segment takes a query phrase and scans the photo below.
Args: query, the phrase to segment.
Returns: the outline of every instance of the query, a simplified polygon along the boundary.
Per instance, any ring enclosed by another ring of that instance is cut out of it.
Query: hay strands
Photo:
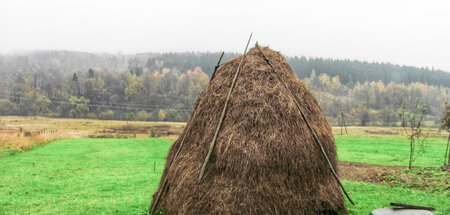
[[[346,191],[343,185],[339,179],[324,149],[322,144],[316,134],[316,133],[309,122],[305,114],[298,103],[296,98],[289,88],[270,61],[265,55],[260,48],[258,44],[256,44],[256,46],[259,51],[264,59],[271,68],[272,70],[276,75],[279,80],[283,85],[293,99],[294,102],[302,117],[306,123],[312,134],[315,141],[320,148],[323,156],[326,160],[331,171],[334,177],[338,183],[345,195],[352,205],[354,205],[354,203]]]
[[[186,135],[189,131],[190,130],[190,126],[188,126],[187,128],[186,126],[186,131],[183,136],[183,138],[177,151],[172,161],[169,165],[168,167],[166,176],[164,178],[163,183],[159,192],[156,198],[156,199],[153,200],[149,212],[150,215],[153,215],[158,205],[158,204],[163,192],[165,191],[167,187],[168,177],[169,171],[171,166],[174,162],[182,148]],[[196,112],[194,110],[194,113],[192,117],[190,118],[194,118]]]
[[[149,214],[151,215],[154,214],[155,211],[158,205],[160,199],[163,193],[166,189],[167,188],[168,176],[169,171],[168,170],[165,177],[164,178],[163,183],[161,187],[160,191],[155,199],[150,206]],[[174,162],[180,152],[183,145],[184,144],[186,135],[190,132],[191,125],[192,124],[188,123],[188,127],[186,127],[186,131],[183,136],[182,140],[178,149],[172,161],[168,167],[168,169],[169,170],[171,166]],[[220,63],[224,55],[224,53],[223,51],[218,62],[212,75],[211,80],[213,79],[216,72],[220,65]],[[195,118],[195,115],[197,111],[193,111],[193,115],[192,115],[191,119]]]
[[[412,205],[400,203],[390,203],[390,206],[398,207],[400,209],[412,209],[427,210],[434,211],[435,209],[436,208],[423,206]]]
[[[239,76],[241,69],[243,63],[247,52],[248,47],[252,37],[252,33],[251,33],[244,51],[244,53],[238,66],[237,70],[235,74],[228,93],[222,112],[220,119],[218,124],[212,141],[207,155],[202,166],[201,170],[199,175],[198,182],[200,182],[204,174],[207,165],[210,159],[211,155],[216,143],[217,137],[221,128],[228,106],[229,101],[234,88],[236,83],[237,77]]]

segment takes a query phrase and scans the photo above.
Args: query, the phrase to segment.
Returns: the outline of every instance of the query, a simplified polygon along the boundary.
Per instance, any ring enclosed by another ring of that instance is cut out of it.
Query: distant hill
[[[390,82],[409,84],[409,83],[418,82],[430,85],[443,86],[450,87],[450,73],[445,71],[426,68],[420,68],[409,66],[403,66],[386,63],[372,63],[353,60],[342,60],[318,58],[294,57],[289,57],[288,61],[298,77],[302,78],[309,77],[313,68],[317,74],[324,73],[330,76],[339,76],[342,83],[347,85],[352,86],[357,82],[376,81],[380,80],[386,84]]]
[[[339,76],[342,83],[351,87],[359,81],[360,83],[380,80],[386,84],[391,82],[407,84],[415,82],[418,82],[430,85],[443,86],[450,87],[450,73],[445,71],[426,68],[421,68],[410,66],[402,66],[389,63],[384,63],[368,62],[353,60],[345,60],[318,58],[294,57],[286,56],[287,60],[295,73],[300,78],[305,78],[310,76],[313,69],[318,74],[324,73],[330,76]],[[196,66],[200,66],[206,74],[211,75],[212,71],[221,53],[198,53],[190,52],[188,53],[176,53],[152,54],[154,58],[164,62],[164,66],[171,68],[175,67],[182,71],[194,68]],[[235,53],[226,53],[222,62],[225,62],[229,59],[238,55]],[[141,54],[141,56],[148,56],[151,54]]]
[[[75,52],[71,51],[39,51],[26,54],[0,56],[0,115],[36,115],[58,117],[164,121],[186,121],[198,96],[208,83],[220,54],[216,52],[196,53],[192,52],[180,53],[144,53],[131,55]],[[386,63],[372,63],[356,61],[300,57],[286,57],[296,74],[313,93],[331,124],[337,125],[343,111],[346,116],[346,122],[352,125],[397,125],[400,121],[399,115],[405,106],[417,107],[423,105],[426,115],[427,125],[438,126],[443,105],[450,100],[450,74],[440,70],[394,65]],[[239,54],[227,52],[222,63]]]
[[[161,53],[143,53],[132,55],[78,52],[72,51],[36,51],[27,54],[15,55],[6,55],[0,56],[0,74],[7,79],[11,77],[18,72],[23,73],[33,73],[50,71],[65,75],[71,75],[75,72],[85,72],[90,68],[96,68],[112,72],[116,72],[120,73],[128,71],[131,65],[150,69],[159,70],[163,68],[167,68],[182,73],[200,66],[204,72],[210,76],[215,66],[220,55],[218,52],[207,52]],[[330,76],[339,76],[341,83],[351,87],[359,81],[360,83],[380,80],[386,84],[391,82],[408,84],[414,82],[418,82],[430,85],[443,86],[450,87],[450,73],[441,70],[437,70],[426,68],[420,68],[409,66],[403,66],[386,63],[366,62],[354,60],[345,60],[318,58],[294,57],[286,57],[297,76],[301,78],[305,78],[310,76],[313,69],[318,74],[324,73]],[[222,62],[223,63],[239,54],[236,53],[226,53]]]

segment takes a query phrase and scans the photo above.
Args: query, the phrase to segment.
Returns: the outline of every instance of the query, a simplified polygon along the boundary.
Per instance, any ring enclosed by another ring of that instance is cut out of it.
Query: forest
[[[207,84],[220,56],[220,52],[200,53],[191,52],[181,53],[144,53],[135,55],[75,52],[71,51],[37,51],[28,53],[9,55],[0,55],[0,115],[42,116],[79,118],[156,121],[187,121],[194,102],[199,94]],[[294,72],[316,96],[331,125],[339,125],[343,114],[348,125],[370,125],[399,126],[405,123],[404,114],[414,114],[414,108],[421,106],[428,126],[437,126],[445,105],[450,99],[450,73],[432,68],[421,68],[374,62],[285,56]],[[226,53],[222,63],[236,56],[236,53]]]

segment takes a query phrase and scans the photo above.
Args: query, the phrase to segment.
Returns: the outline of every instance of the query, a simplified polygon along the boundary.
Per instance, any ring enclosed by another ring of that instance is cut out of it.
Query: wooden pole
[[[390,203],[390,206],[401,207],[403,209],[418,209],[429,210],[433,211],[436,209],[432,207],[421,206],[413,205],[398,203]]]
[[[220,66],[220,63],[224,55],[224,53],[223,51],[216,66],[215,67],[214,71],[211,77],[210,81],[212,81],[215,76],[216,72]]]
[[[448,166],[450,163],[450,156],[449,152],[450,148],[450,134],[449,132],[447,143],[445,154],[444,161],[444,167]]]
[[[450,144],[449,146],[450,142],[450,133],[448,139],[447,143],[448,149],[449,147],[449,153],[448,151],[447,158],[448,158],[447,161],[447,167],[450,163]]]
[[[409,164],[408,168],[411,169],[412,167],[413,152],[415,151],[413,149],[414,145],[414,133],[416,132],[412,131],[410,137],[409,135],[410,141],[410,149]]]
[[[346,134],[349,134],[347,132],[347,128],[346,127],[344,113],[341,111],[342,120],[344,128],[345,128]]]
[[[166,189],[168,181],[169,169],[170,171],[171,166],[174,162],[181,150],[183,145],[184,145],[185,139],[187,135],[190,131],[191,125],[189,122],[187,128],[186,126],[186,131],[184,132],[182,140],[178,149],[173,159],[169,165],[167,169],[167,173],[165,177],[164,178],[163,183],[161,186],[160,192],[159,192],[157,196],[154,200],[150,206],[150,215],[153,215],[159,203],[160,197],[161,199],[162,194]],[[194,119],[197,111],[194,110],[191,119]],[[199,105],[197,107],[201,105],[199,103]]]
[[[354,203],[351,199],[338,177],[322,145],[322,144],[316,134],[305,114],[298,103],[296,98],[294,94],[290,91],[287,85],[282,78],[270,61],[265,55],[259,47],[258,45],[256,46],[262,55],[264,59],[271,68],[290,95],[292,98],[296,106],[311,132],[314,139],[317,144],[320,148],[323,156],[327,162],[332,174],[338,183],[344,193],[350,202],[350,203],[354,205]]]
[[[210,159],[213,150],[215,146],[218,134],[223,123],[224,118],[227,110],[229,101],[234,88],[236,83],[236,81],[241,71],[241,68],[246,55],[248,46],[251,40],[252,35],[251,33],[249,38],[242,57],[230,87],[222,112],[220,119],[218,124],[212,141],[207,155],[203,164],[199,175],[198,182],[200,182],[204,174],[207,165]]]
[[[187,128],[186,126],[186,131],[183,135],[183,137],[179,147],[171,163],[169,164],[166,176],[164,178],[163,183],[161,186],[160,192],[158,194],[156,198],[152,203],[150,206],[149,213],[151,215],[153,215],[159,203],[159,201],[163,193],[166,189],[168,181],[168,176],[171,165],[172,165],[179,154],[185,141],[186,136],[190,131],[191,127],[189,122]],[[197,111],[193,110],[193,114],[190,119],[194,119]],[[220,62],[224,54],[224,52],[222,52],[222,54],[219,60],[218,65],[220,65]],[[215,70],[212,77],[213,77],[215,73],[218,66],[216,66]],[[196,107],[200,106],[200,102],[199,105]]]

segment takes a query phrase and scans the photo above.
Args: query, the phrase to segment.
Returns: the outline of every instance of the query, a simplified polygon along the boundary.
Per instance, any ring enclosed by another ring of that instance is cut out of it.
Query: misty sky
[[[44,50],[72,50],[94,52],[126,53],[149,52],[216,51],[242,52],[250,32],[254,32],[254,40],[290,56],[306,56],[386,62],[423,67],[427,66],[450,71],[450,5],[449,1],[375,0],[286,1],[277,0],[261,1],[230,0],[224,1],[173,1],[169,0],[151,1],[128,0],[124,1],[100,0],[0,0],[0,53],[10,53],[19,51]]]

